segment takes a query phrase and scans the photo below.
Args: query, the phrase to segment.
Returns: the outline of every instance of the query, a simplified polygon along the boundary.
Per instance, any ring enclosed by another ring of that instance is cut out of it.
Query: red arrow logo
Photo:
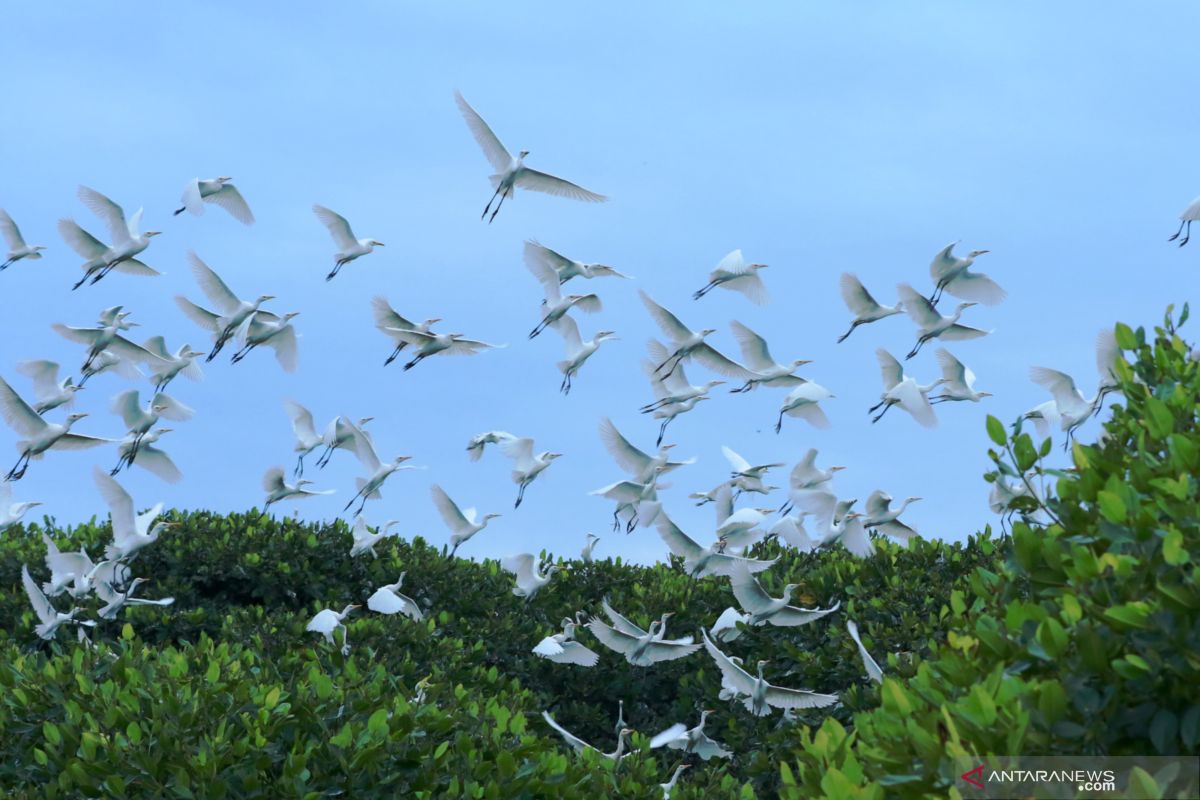
[[[962,773],[961,778],[979,788],[985,788],[983,783],[970,776],[977,775],[981,778],[984,766],[980,765],[963,774]]]

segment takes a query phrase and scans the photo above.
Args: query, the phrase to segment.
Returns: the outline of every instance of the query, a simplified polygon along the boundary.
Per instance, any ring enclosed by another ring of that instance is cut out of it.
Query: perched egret
[[[649,667],[656,663],[686,657],[699,649],[700,645],[692,643],[686,644],[665,640],[657,640],[656,635],[662,623],[657,620],[651,622],[648,631],[640,637],[632,635],[605,624],[598,619],[592,619],[586,625],[600,642],[613,651],[623,654],[628,662],[635,666]]]
[[[699,290],[693,293],[693,298],[698,300],[714,288],[720,287],[738,292],[757,305],[764,305],[768,300],[769,295],[759,273],[760,269],[767,268],[766,264],[754,263],[746,264],[740,248],[727,254],[709,274],[709,282]]]
[[[129,434],[118,443],[119,464],[125,463],[129,466],[139,466],[168,483],[178,483],[182,478],[182,473],[167,453],[154,445],[162,435],[174,430],[170,428],[157,428],[142,434]]]
[[[250,225],[256,221],[248,205],[238,189],[231,183],[232,177],[223,176],[212,179],[193,179],[187,183],[181,197],[182,206],[173,212],[176,216],[186,211],[198,216],[204,214],[204,202],[217,205],[243,224]]]
[[[420,621],[424,619],[424,615],[417,603],[412,599],[400,593],[406,573],[402,572],[395,583],[382,586],[373,593],[367,601],[367,608],[381,614],[393,615],[399,613],[415,621]]]
[[[543,571],[539,569],[538,560],[534,555],[527,553],[506,556],[500,560],[501,567],[515,576],[516,586],[511,590],[515,596],[524,598],[527,602],[531,601],[542,588],[549,584],[555,572],[565,569],[563,566],[555,564],[548,565]]]
[[[297,355],[297,335],[291,321],[301,312],[292,311],[278,317],[270,313],[259,312],[249,316],[237,330],[236,342],[240,349],[231,357],[231,363],[237,363],[248,355],[252,350],[261,345],[266,345],[274,351],[277,361],[285,372],[295,372]]]
[[[524,257],[527,264],[536,261],[550,267],[557,273],[560,285],[577,276],[586,279],[601,277],[614,277],[626,279],[632,277],[622,273],[607,265],[596,263],[585,263],[569,259],[555,251],[540,244],[533,240],[527,240],[524,245]]]
[[[791,605],[791,595],[801,585],[790,583],[784,586],[781,597],[775,598],[770,596],[750,571],[743,564],[734,567],[730,577],[732,591],[747,616],[746,625],[759,626],[767,623],[779,627],[797,627],[811,623],[837,610],[840,606],[840,601],[830,608],[803,608]]]
[[[49,450],[85,449],[112,442],[111,440],[71,433],[71,428],[75,422],[86,417],[87,413],[72,413],[60,424],[47,422],[16,393],[7,382],[0,378],[0,413],[11,428],[25,438],[17,442],[17,449],[20,455],[18,461],[5,477],[5,481],[18,480],[23,477],[31,459],[40,457]]]
[[[344,607],[340,613],[327,608],[320,611],[306,624],[306,631],[320,633],[326,640],[331,645],[336,643],[333,636],[334,631],[339,628],[342,630],[343,638],[342,655],[349,654],[350,646],[348,639],[348,630],[343,621],[353,610],[362,607],[358,604],[351,604]]]
[[[699,723],[694,727],[689,729],[682,723],[677,723],[652,738],[649,745],[652,750],[664,746],[670,749],[681,750],[686,754],[695,754],[705,761],[715,758],[730,758],[734,753],[704,734],[704,730],[708,717],[714,712],[708,708],[701,712]]]
[[[57,612],[29,574],[27,566],[23,565],[22,570],[22,582],[28,598],[39,621],[34,630],[39,637],[48,641],[55,638],[58,628],[65,624],[85,625],[90,627],[95,625],[93,621],[76,620],[74,616],[83,610],[76,607],[65,613]]]
[[[527,487],[556,459],[562,457],[562,453],[547,451],[535,455],[533,451],[534,439],[527,437],[522,437],[498,442],[502,453],[514,462],[511,475],[513,482],[519,486],[514,508],[520,507]]]
[[[1178,239],[1182,233],[1183,237],[1179,243],[1180,247],[1186,245],[1190,239],[1190,226],[1192,222],[1200,218],[1200,196],[1190,203],[1180,215],[1181,225],[1175,234],[1169,237],[1168,241],[1173,241]]]
[[[753,572],[759,572],[768,568],[775,563],[774,559],[768,561],[745,558],[741,556],[724,553],[725,543],[720,541],[708,547],[702,546],[685,533],[663,512],[658,515],[656,529],[672,554],[682,558],[684,571],[693,578],[700,578],[712,575],[730,575],[736,564],[742,563]]]
[[[336,490],[328,490],[318,491],[305,488],[315,482],[304,479],[299,480],[294,484],[288,484],[285,480],[283,467],[276,466],[269,469],[264,475],[262,482],[262,489],[268,493],[264,503],[264,510],[279,501],[290,498],[302,499],[309,497],[333,494]]]
[[[58,375],[60,367],[57,362],[45,360],[22,361],[17,364],[17,371],[32,379],[34,386],[35,404],[31,407],[40,415],[61,406],[72,407],[75,394],[82,387],[75,385],[71,377],[59,380]]]
[[[398,313],[387,301],[383,296],[376,296],[371,299],[375,327],[395,342],[394,350],[384,362],[385,366],[393,362],[410,343],[397,337],[393,331],[414,331],[420,333],[429,333],[432,326],[438,322],[442,321],[441,318],[429,318],[420,323],[412,322]]]
[[[542,715],[545,720],[563,739],[569,745],[579,754],[589,749],[599,752],[596,748],[568,731],[555,721],[548,711],[543,711]],[[601,753],[602,756],[610,760],[619,761],[627,754],[625,750],[629,737],[634,731],[629,728],[623,728],[618,735],[618,743],[616,749],[611,753]]]
[[[805,359],[797,359],[785,364],[776,362],[765,339],[735,319],[729,324],[739,345],[744,364],[733,361],[711,348],[701,349],[695,354],[698,361],[719,374],[744,382],[740,388],[731,389],[731,394],[752,391],[760,385],[779,388],[795,387],[804,384],[807,380],[794,374],[797,368],[813,362]]]
[[[315,203],[312,207],[313,212],[327,229],[339,249],[334,255],[335,265],[326,277],[326,281],[332,280],[344,265],[364,255],[371,253],[376,246],[385,246],[383,242],[370,238],[359,239],[355,237],[348,221],[338,213]]]
[[[488,125],[456,90],[455,99],[470,131],[496,173],[488,177],[495,190],[481,216],[481,220],[492,210],[489,224],[494,219],[505,199],[513,195],[515,187],[587,202],[604,202],[606,197],[589,191],[569,181],[526,167],[523,160],[529,155],[529,150],[521,150],[515,159],[510,155]],[[493,211],[492,204],[498,197],[499,201]]]
[[[98,217],[108,226],[113,246],[105,256],[105,264],[91,279],[92,285],[107,275],[115,266],[138,255],[150,245],[150,239],[162,233],[154,230],[138,233],[143,211],[139,208],[127,221],[122,208],[106,196],[86,186],[79,186],[78,193],[80,200]]]
[[[653,319],[670,341],[667,358],[655,366],[655,374],[672,362],[672,366],[665,374],[670,375],[688,357],[714,349],[704,341],[708,335],[715,333],[716,329],[709,328],[694,332],[686,326],[672,313],[649,297],[644,291],[638,290],[641,300]]]
[[[553,662],[571,664],[586,667],[593,667],[598,663],[599,655],[574,639],[578,623],[570,618],[562,618],[562,632],[544,638],[531,650],[534,654]]]
[[[99,617],[106,620],[114,620],[123,608],[129,605],[154,605],[162,607],[174,604],[174,598],[170,597],[154,600],[132,597],[133,593],[141,584],[146,583],[149,579],[139,577],[134,579],[122,590],[117,589],[113,584],[103,581],[96,581],[94,589],[98,598],[107,604],[96,611]]]
[[[577,324],[569,315],[563,315],[550,326],[563,336],[566,348],[566,358],[555,365],[563,375],[559,390],[564,394],[569,394],[574,376],[588,359],[597,351],[603,342],[617,339],[616,333],[608,330],[598,331],[592,340],[582,341]]]
[[[381,494],[379,490],[390,476],[398,471],[415,469],[415,467],[403,465],[405,461],[411,460],[411,456],[405,455],[396,456],[390,463],[383,463],[378,456],[370,439],[364,436],[357,437],[356,454],[360,462],[369,472],[368,476],[356,478],[356,493],[342,510],[346,512],[355,501],[361,498],[361,503],[356,514],[361,514],[368,499],[381,499]]]
[[[378,557],[374,547],[380,541],[392,535],[389,530],[400,522],[397,520],[389,520],[384,525],[372,533],[365,518],[360,513],[355,519],[352,529],[352,544],[350,556],[355,557],[369,552],[373,557]]]
[[[767,661],[761,659],[757,664],[757,677],[750,674],[724,653],[702,632],[705,647],[723,675],[736,690],[739,695],[744,695],[743,705],[755,716],[764,716],[771,713],[772,708],[789,709],[823,708],[836,703],[838,699],[836,695],[818,693],[806,690],[792,689],[773,685],[766,681],[762,674]]]
[[[663,793],[663,800],[669,800],[671,794],[680,776],[691,765],[685,764],[680,764],[675,767],[670,778],[666,783],[658,784]]]
[[[879,532],[907,543],[911,538],[918,535],[914,529],[899,521],[899,517],[911,503],[921,500],[921,497],[907,497],[898,508],[892,508],[893,497],[880,490],[875,490],[868,497],[865,504],[866,513],[862,518],[862,525],[867,528],[874,528]]]
[[[467,339],[463,333],[438,334],[413,330],[402,330],[389,328],[387,332],[398,340],[412,344],[416,351],[415,356],[403,366],[405,372],[414,367],[426,358],[435,355],[455,356],[460,355],[474,355],[483,350],[505,348],[506,344],[497,345],[477,340]]]
[[[904,372],[901,364],[885,348],[877,348],[876,355],[881,372],[884,390],[878,403],[869,409],[868,413],[880,412],[871,419],[872,423],[878,422],[891,407],[898,406],[911,415],[916,422],[924,427],[931,428],[938,424],[928,396],[929,392],[944,382],[944,377],[928,385],[922,386]]]
[[[968,340],[984,336],[991,332],[959,324],[958,320],[965,309],[978,304],[974,302],[964,302],[959,304],[951,316],[943,317],[928,300],[919,294],[909,284],[899,284],[897,290],[906,312],[919,329],[917,342],[906,356],[906,361],[916,355],[925,343],[935,338],[948,341]]]
[[[977,402],[983,398],[992,396],[992,393],[976,391],[973,385],[976,377],[973,372],[944,348],[939,348],[935,354],[942,371],[941,394],[929,399],[931,404],[950,401],[966,401]]]
[[[181,374],[193,381],[203,380],[203,374],[199,366],[194,360],[206,353],[193,350],[190,346],[185,344],[174,353],[169,352],[163,336],[154,336],[144,341],[143,348],[160,358],[163,363],[155,362],[151,366],[152,370],[149,378],[155,383],[155,392],[161,392],[176,377]]]
[[[497,445],[503,442],[512,440],[517,438],[512,434],[502,431],[489,431],[477,435],[471,439],[466,449],[469,457],[471,461],[478,461],[483,454],[486,445],[490,444]]]
[[[781,405],[775,431],[777,435],[781,430],[784,415],[802,418],[814,427],[820,429],[829,428],[829,421],[819,403],[824,400],[836,397],[828,389],[814,382],[807,382],[793,389],[785,398]]]
[[[883,677],[883,670],[866,649],[859,635],[858,627],[853,620],[847,620],[847,629],[857,648],[860,656],[862,660],[869,679],[878,683],[882,683]]]
[[[449,556],[453,557],[459,546],[487,527],[489,520],[502,516],[496,513],[488,513],[478,518],[476,508],[461,509],[438,484],[432,484],[431,491],[433,501],[445,524],[451,530]]]
[[[20,522],[24,515],[37,506],[43,505],[43,501],[29,501],[16,503],[12,502],[12,488],[10,482],[0,482],[0,533]]]
[[[275,318],[275,315],[260,311],[260,306],[275,297],[264,293],[252,302],[239,299],[213,270],[193,252],[189,252],[188,257],[194,277],[209,300],[217,309],[216,313],[207,310],[180,296],[175,297],[177,305],[194,323],[214,333],[214,345],[205,360],[212,361],[230,338],[234,336],[240,326],[251,316],[257,314],[269,315],[264,320]]]
[[[4,261],[0,265],[0,272],[16,262],[27,258],[33,260],[42,258],[41,251],[48,248],[41,245],[35,245],[31,246],[26,243],[19,228],[6,211],[0,207],[0,231],[7,244],[9,249]]]
[[[581,559],[583,563],[593,563],[594,559],[593,553],[595,545],[601,538],[590,532],[586,533],[586,542],[581,553]],[[0,530],[3,530],[3,524],[0,520]],[[2,506],[2,498],[0,498],[0,506]]]
[[[903,301],[898,301],[892,306],[880,305],[865,288],[857,276],[851,273],[843,273],[840,279],[840,289],[844,303],[854,316],[849,330],[836,341],[840,343],[850,336],[858,326],[878,321],[891,316],[904,313]]]
[[[970,268],[978,256],[988,253],[988,250],[973,250],[964,258],[954,256],[952,251],[957,242],[953,242],[942,249],[933,259],[930,266],[930,274],[936,285],[934,294],[928,300],[935,307],[944,291],[960,299],[988,305],[995,305],[1000,303],[1006,295],[1005,291],[985,274],[970,272]]]
[[[160,536],[169,529],[179,527],[179,523],[156,521],[163,511],[163,504],[159,503],[147,511],[140,514],[136,513],[132,497],[118,482],[98,467],[93,468],[94,481],[105,503],[109,508],[113,541],[105,547],[105,558],[111,560],[129,560],[140,551],[157,541]]]

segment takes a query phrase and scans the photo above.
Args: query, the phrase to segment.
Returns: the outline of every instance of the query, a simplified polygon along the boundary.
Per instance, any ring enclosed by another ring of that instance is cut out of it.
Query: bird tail
[[[569,367],[570,367],[572,362],[569,360],[562,360],[556,363],[556,367],[562,372],[566,372]]]
[[[489,181],[494,189],[498,188],[503,177],[503,173],[497,173],[489,176]]]

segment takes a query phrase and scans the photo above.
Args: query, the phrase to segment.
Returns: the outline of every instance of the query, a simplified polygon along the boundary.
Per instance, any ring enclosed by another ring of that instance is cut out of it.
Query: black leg
[[[481,222],[487,215],[491,207],[492,202],[494,202],[496,198],[500,191],[500,186],[498,185],[492,196],[489,200],[482,213],[480,218]]]
[[[716,281],[712,281],[700,290],[696,291],[693,295],[693,300],[698,300],[704,296],[708,291],[716,285]]]
[[[1187,244],[1190,239],[1190,230],[1191,220],[1188,220],[1186,224],[1186,231],[1182,240],[1180,241],[1179,246],[1181,247]]]
[[[1182,220],[1181,221],[1179,228],[1175,234],[1169,237],[1167,241],[1173,241],[1180,237],[1184,229],[1186,221]]]
[[[415,358],[408,362],[403,366],[403,370],[407,371],[416,366],[426,356],[422,355],[415,356]]]
[[[385,360],[384,365],[386,366],[393,362],[399,355],[403,349],[407,346],[407,342],[401,342],[396,347],[390,356]]]
[[[510,192],[507,190],[500,195],[500,199],[492,213],[488,221],[490,225],[494,220],[500,209],[504,201]]]
[[[778,435],[781,431],[782,424],[784,412],[780,411],[777,423],[775,427],[775,431]]]
[[[672,418],[668,418],[664,420],[660,427],[659,433],[656,442],[656,446],[660,445],[665,435],[665,431],[670,422]]]
[[[856,328],[861,323],[857,321],[853,321],[851,325],[847,332],[837,339],[837,344],[842,342],[851,335]]]

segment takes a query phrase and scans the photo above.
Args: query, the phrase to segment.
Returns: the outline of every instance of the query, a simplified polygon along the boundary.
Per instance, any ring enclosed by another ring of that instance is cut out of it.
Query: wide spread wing
[[[937,418],[927,397],[913,379],[905,379],[889,393],[898,400],[900,406],[912,416],[923,427],[931,428],[937,426]]]
[[[639,290],[639,295],[646,308],[656,323],[668,338],[675,342],[678,342],[689,338],[693,335],[691,330],[684,325],[675,315],[651,299],[643,290]]]
[[[932,327],[942,320],[941,316],[925,297],[921,295],[908,284],[898,284],[897,292],[906,312],[916,325],[924,329]]]
[[[138,450],[133,463],[143,468],[168,483],[178,483],[182,478],[182,474],[171,458],[165,451],[152,446],[142,445]]]
[[[732,568],[730,576],[731,589],[735,597],[745,611],[756,614],[767,610],[774,600],[763,588],[757,580],[744,565],[738,565]]]
[[[435,505],[445,524],[452,532],[457,533],[461,532],[472,526],[457,506],[444,490],[438,484],[432,484],[431,489],[431,495]]]
[[[605,448],[620,467],[630,473],[640,476],[647,468],[652,459],[649,455],[639,449],[623,436],[612,421],[607,416],[600,421],[599,429],[601,440]]]
[[[454,97],[471,133],[481,148],[485,156],[494,169],[498,172],[506,171],[512,162],[512,158],[492,130],[482,118],[467,102],[457,90]]]
[[[944,277],[954,271],[959,265],[959,259],[952,255],[952,250],[958,244],[958,240],[947,245],[935,255],[930,264],[930,275],[936,283],[940,283]]]
[[[235,295],[218,275],[193,251],[189,251],[188,258],[194,276],[201,289],[215,307],[223,314],[227,315],[237,310],[241,304],[240,299]]]
[[[853,273],[843,273],[839,280],[841,295],[846,306],[857,318],[871,315],[877,311],[880,307],[878,303]]]
[[[579,753],[586,749],[595,749],[589,744],[568,731],[556,722],[553,718],[547,711],[543,711],[542,715],[546,722],[574,749]]]
[[[332,210],[315,203],[312,208],[315,214],[328,230],[338,247],[344,250],[356,247],[357,241],[347,220]]]
[[[765,339],[738,321],[734,320],[730,324],[733,334],[739,345],[744,361],[749,368],[760,372],[771,368],[776,365],[774,360],[769,351],[768,344]]]
[[[677,723],[653,737],[650,741],[649,745],[651,749],[656,749],[676,740],[686,737],[688,729],[686,725],[682,723]]]
[[[498,442],[498,446],[504,455],[515,461],[514,469],[524,471],[532,465],[534,440],[528,437],[520,437]]]
[[[837,695],[816,693],[810,691],[786,688],[772,685],[768,685],[765,698],[768,705],[783,709],[798,709],[821,708],[829,706],[837,702]]]
[[[958,385],[969,386],[966,376],[966,370],[962,362],[955,357],[944,348],[939,348],[935,354],[942,371],[943,378],[949,383]]]
[[[706,367],[716,373],[732,379],[748,381],[757,377],[755,372],[732,360],[708,344],[703,344],[692,352],[692,355]]]
[[[978,338],[986,335],[991,332],[969,326],[962,325],[957,323],[950,326],[939,334],[939,338],[943,340],[950,341],[968,340]]]
[[[680,529],[664,512],[659,514],[656,520],[656,528],[659,534],[672,553],[685,559],[693,559],[703,554],[705,549]]]
[[[706,631],[702,631],[704,646],[718,667],[725,681],[740,694],[747,695],[752,694],[757,683],[756,679],[735,663],[712,642]]]
[[[602,601],[602,609],[611,622],[613,627],[617,630],[629,636],[639,638],[646,635],[647,631],[643,629],[618,612],[611,606],[606,596]]]
[[[85,205],[108,226],[111,237],[114,243],[126,243],[130,241],[130,234],[123,210],[120,206],[101,193],[89,187],[80,185],[78,191],[78,196]]]
[[[28,572],[27,566],[22,565],[22,582],[26,593],[33,609],[40,622],[44,625],[52,624],[56,620],[57,614],[46,597]]]
[[[307,408],[292,400],[284,400],[284,406],[292,422],[294,432],[299,440],[303,441],[306,445],[321,438],[316,434],[314,420],[312,414]]]
[[[0,413],[12,429],[23,436],[31,437],[39,434],[47,427],[47,423],[18,395],[4,379],[0,377]]]
[[[996,305],[1003,301],[1007,295],[1004,289],[986,274],[967,271],[961,273],[946,284],[944,291],[962,300],[977,302],[986,305]]]
[[[531,190],[571,199],[587,202],[603,202],[607,200],[606,196],[589,191],[574,183],[540,171],[523,167],[517,174],[516,185]]]
[[[186,184],[181,197],[181,202],[185,208],[194,215],[202,215],[204,211],[198,178],[193,178]]]
[[[109,250],[108,246],[98,240],[72,220],[68,219],[60,219],[57,226],[61,237],[77,254],[90,261],[104,255]]]
[[[249,225],[254,223],[255,219],[249,207],[244,198],[236,187],[227,183],[222,186],[218,191],[208,196],[206,200],[219,206],[236,219],[244,224]]]
[[[0,232],[3,236],[10,249],[15,251],[25,248],[26,244],[18,227],[11,217],[4,209],[0,208]]]
[[[414,329],[416,324],[397,313],[383,296],[374,296],[371,301],[374,319],[377,328],[381,329],[390,328],[397,328],[403,330]]]
[[[885,391],[889,391],[904,380],[903,369],[899,361],[884,348],[877,348],[876,353],[877,360],[881,372],[881,376]]]
[[[528,553],[506,556],[500,560],[501,567],[514,575],[518,584],[524,586],[532,582],[534,578],[535,557]]]
[[[545,258],[528,257],[529,251],[527,247],[525,262],[527,269],[538,281],[542,285],[546,303],[550,305],[557,305],[561,299],[560,283],[558,273]]]
[[[96,465],[93,469],[93,478],[102,497],[110,511],[114,544],[123,548],[136,533],[135,514],[133,498],[106,472]]]
[[[876,682],[882,682],[883,674],[883,670],[866,649],[861,640],[856,623],[852,620],[847,620],[847,629],[851,637],[855,643],[861,657],[869,678]]]

